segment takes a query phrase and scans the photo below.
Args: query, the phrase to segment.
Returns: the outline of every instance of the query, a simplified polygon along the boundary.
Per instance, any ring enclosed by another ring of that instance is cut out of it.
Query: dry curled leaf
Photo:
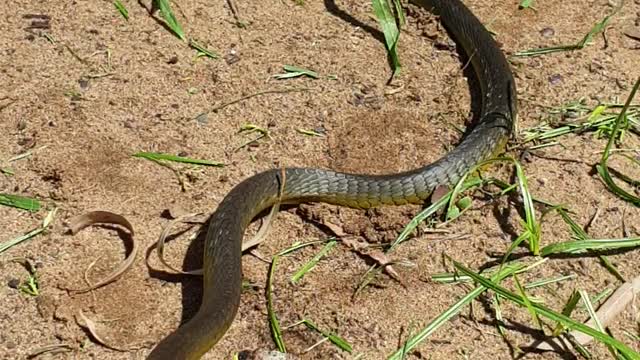
[[[640,276],[623,284],[602,304],[596,312],[596,315],[603,327],[610,325],[615,319],[636,297],[640,292]],[[552,338],[541,342],[537,340],[528,346],[528,348],[545,351],[552,351],[561,348],[566,348],[563,338]],[[593,338],[587,335],[577,331],[573,331],[569,334],[576,342],[584,346],[591,342]],[[595,320],[591,318],[584,324],[592,328],[596,328]]]
[[[178,216],[170,221],[161,233],[158,240],[154,245],[158,254],[158,258],[164,266],[176,274],[191,275],[201,276],[203,274],[203,270],[199,269],[188,271],[183,271],[174,267],[167,262],[164,257],[164,249],[166,240],[174,226],[178,223],[189,222],[194,222],[194,219],[203,213],[191,213]],[[242,247],[243,252],[260,244],[266,237],[270,229],[271,223],[275,215],[279,209],[279,204],[277,204],[272,207],[270,212],[265,219],[263,219],[262,224],[256,235],[252,239],[243,242]],[[147,257],[147,264],[150,268],[152,266],[148,263],[148,258]]]
[[[201,215],[201,213],[191,213],[189,214],[185,214],[178,216],[171,220],[169,222],[162,231],[156,244],[152,245],[156,247],[157,254],[159,259],[164,266],[174,272],[174,273],[188,275],[202,275],[202,269],[200,269],[189,271],[183,271],[176,268],[171,265],[165,260],[164,255],[164,247],[166,240],[170,233],[173,228],[176,224],[190,221],[194,218]],[[147,258],[147,265],[149,266],[148,259]]]
[[[353,236],[349,236],[347,237],[343,237],[339,240],[343,241],[341,242],[353,250],[358,252],[362,254],[361,250],[368,248],[370,246],[368,242],[363,241],[359,241],[360,237]]]
[[[323,218],[321,220],[321,224],[325,226],[326,227],[338,237],[340,238],[344,237],[348,235],[344,230],[343,227],[333,223]]]
[[[71,234],[75,235],[81,230],[89,226],[96,224],[109,224],[121,226],[128,230],[127,239],[131,244],[131,250],[124,260],[110,273],[103,279],[94,284],[89,284],[88,287],[80,289],[70,289],[68,290],[81,293],[93,290],[108,284],[114,281],[124,274],[132,265],[137,254],[138,248],[138,244],[134,239],[134,231],[132,226],[127,219],[120,215],[106,211],[94,211],[81,215],[77,216],[69,220],[67,226]]]
[[[107,327],[101,324],[96,323],[96,322],[84,315],[83,311],[79,309],[78,316],[76,319],[76,323],[80,326],[88,331],[94,339],[96,341],[101,345],[106,347],[112,350],[123,352],[131,351],[140,349],[140,346],[136,347],[122,347],[111,344],[104,340],[102,336],[98,333],[106,331]]]
[[[365,254],[375,261],[381,266],[382,266],[389,276],[390,276],[404,286],[404,283],[402,279],[392,266],[393,261],[383,252],[379,250],[376,250]]]
[[[412,266],[413,264],[406,262],[393,261],[386,253],[380,250],[376,250],[366,251],[370,244],[362,241],[358,241],[358,237],[346,237],[341,239],[344,244],[362,256],[368,257],[374,261],[380,266],[382,267],[387,274],[402,285],[405,286],[404,282],[398,272],[394,269],[392,265],[397,264]]]

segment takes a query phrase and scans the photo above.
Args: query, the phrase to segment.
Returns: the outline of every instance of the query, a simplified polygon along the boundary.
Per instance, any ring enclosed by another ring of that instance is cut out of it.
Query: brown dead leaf
[[[443,198],[450,190],[448,186],[440,185],[434,189],[434,190],[431,195],[431,196],[430,200],[432,204]]]
[[[405,285],[402,279],[392,266],[393,261],[383,252],[379,250],[375,250],[368,253],[367,254],[370,258],[377,262],[381,266],[382,266],[389,276],[391,276],[394,280],[398,281],[401,285],[405,286]]]
[[[370,244],[364,241],[360,241],[361,238],[356,236],[348,236],[344,237],[341,237],[340,241],[347,246],[353,250],[361,254],[364,254],[360,251],[367,248],[371,245]]]
[[[323,218],[322,220],[321,218],[321,224],[328,228],[331,232],[333,232],[335,236],[341,238],[348,235],[344,230],[343,227],[333,223]]]
[[[114,270],[103,279],[85,288],[77,289],[67,289],[71,291],[81,293],[90,291],[106,285],[116,280],[126,272],[133,264],[138,251],[138,243],[134,239],[134,231],[132,226],[128,220],[122,216],[117,214],[105,211],[94,211],[77,216],[69,220],[67,226],[71,234],[75,235],[81,230],[91,225],[98,224],[109,224],[121,226],[128,230],[127,240],[131,242],[132,246],[130,253],[126,257]]]
[[[103,346],[116,351],[125,352],[135,350],[142,348],[141,346],[135,347],[122,347],[111,344],[104,340],[102,336],[98,333],[103,332],[107,332],[108,327],[97,323],[91,319],[84,315],[83,311],[79,309],[78,314],[76,319],[76,323],[83,328],[87,330],[96,341]]]
[[[157,255],[160,261],[165,267],[169,269],[173,272],[177,274],[192,275],[202,275],[202,269],[200,269],[189,271],[183,271],[176,268],[171,265],[165,260],[164,255],[164,247],[166,240],[173,228],[176,224],[185,222],[189,222],[197,217],[201,215],[201,213],[190,213],[178,216],[171,220],[169,222],[165,227],[161,233],[157,242],[151,246],[156,246]],[[147,266],[152,267],[149,263],[147,258]]]
[[[172,216],[176,215],[176,217],[172,219],[162,231],[157,242],[151,246],[156,247],[159,259],[164,266],[176,274],[191,275],[201,276],[203,274],[203,270],[199,269],[188,271],[183,271],[174,267],[167,262],[164,257],[164,248],[166,240],[174,226],[179,223],[190,222],[188,223],[199,222],[194,220],[203,214],[201,213],[191,213],[178,216],[172,212]],[[279,210],[279,204],[275,204],[271,209],[270,213],[263,219],[262,224],[256,235],[252,239],[243,242],[242,247],[243,252],[256,246],[266,239],[266,237],[270,229],[272,221]],[[153,268],[149,263],[147,257],[146,261],[148,267]]]

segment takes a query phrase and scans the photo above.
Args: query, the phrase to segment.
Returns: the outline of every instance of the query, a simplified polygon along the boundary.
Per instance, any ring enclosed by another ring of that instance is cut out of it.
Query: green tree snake
[[[262,211],[278,203],[322,202],[357,208],[369,208],[381,205],[398,205],[410,203],[423,203],[437,186],[453,184],[476,165],[502,150],[513,130],[516,114],[516,96],[514,79],[506,58],[490,34],[468,8],[458,0],[412,0],[417,5],[423,7],[440,17],[442,23],[467,55],[480,87],[481,109],[475,126],[454,149],[436,162],[417,169],[397,174],[375,175],[350,174],[310,168],[289,168],[269,170],[250,177],[234,187],[221,202],[211,218],[206,236],[203,265],[204,274],[202,303],[195,316],[166,337],[152,351],[147,359],[175,360],[180,359],[199,359],[217,343],[233,322],[240,302],[242,277],[241,248],[244,232],[250,221]]]

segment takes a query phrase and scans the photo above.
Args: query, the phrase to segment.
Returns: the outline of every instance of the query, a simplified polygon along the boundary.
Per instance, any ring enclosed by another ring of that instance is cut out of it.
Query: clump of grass
[[[25,269],[28,273],[27,279],[21,282],[19,286],[18,285],[18,290],[22,293],[29,296],[35,297],[39,296],[40,292],[40,287],[37,272],[35,267],[28,259],[24,258],[15,258],[11,261],[21,264]]]
[[[534,198],[528,190],[527,179],[521,165],[511,158],[501,158],[488,161],[508,161],[513,163],[516,171],[516,184],[508,184],[496,179],[463,178],[449,193],[426,209],[413,219],[389,248],[393,248],[406,240],[418,223],[437,212],[435,208],[443,208],[463,192],[476,187],[492,183],[503,189],[499,194],[503,195],[518,189],[523,207],[522,232],[511,244],[499,266],[486,270],[482,274],[472,273],[459,263],[454,262],[457,272],[453,274],[438,274],[433,277],[435,281],[446,282],[474,281],[478,286],[446,311],[439,315],[423,329],[404,343],[389,359],[400,359],[454,315],[458,313],[475,298],[485,291],[490,290],[494,292],[494,305],[498,332],[505,336],[506,330],[501,324],[502,316],[500,306],[501,301],[510,301],[525,307],[530,314],[537,328],[542,329],[541,316],[557,322],[554,335],[558,335],[566,329],[578,330],[594,338],[631,359],[639,359],[639,355],[625,345],[601,331],[595,330],[568,317],[577,304],[576,298],[572,297],[561,314],[544,307],[540,301],[527,295],[525,290],[573,278],[575,274],[537,280],[528,284],[521,284],[517,275],[534,268],[524,266],[521,261],[509,261],[510,254],[521,243],[525,241],[529,243],[529,250],[531,255],[543,257],[535,261],[535,266],[541,265],[550,256],[604,251],[636,247],[640,247],[640,239],[635,238],[615,239],[593,239],[569,217],[565,207],[548,203]],[[558,211],[572,230],[573,240],[542,246],[540,242],[541,220],[549,211]],[[510,292],[500,286],[499,281],[512,276],[519,294]],[[537,201],[550,207],[538,221],[533,204]],[[611,273],[622,279],[620,274],[605,256],[600,256],[603,263]],[[576,351],[588,353],[580,344],[576,344]]]
[[[462,309],[487,290],[488,286],[480,284],[472,290],[433,320],[426,326],[416,334],[404,342],[401,347],[387,358],[389,360],[397,360],[404,359],[408,353],[449,320],[458,314]],[[499,283],[506,278],[518,273],[525,272],[542,264],[545,260],[540,260],[532,264],[528,264],[519,261],[510,263],[506,265],[490,277],[491,284],[495,284]],[[467,276],[472,277],[467,274],[462,274]]]
[[[579,134],[587,132],[595,132],[598,137],[611,137],[616,120],[620,115],[621,104],[609,103],[602,103],[594,107],[590,107],[584,103],[583,98],[549,110],[551,115],[563,117],[561,121],[546,121],[540,124],[522,131],[523,143],[535,143],[530,149],[556,145],[552,140],[568,134]],[[627,131],[640,135],[640,105],[629,105],[624,118],[616,135],[616,141],[621,141]]]

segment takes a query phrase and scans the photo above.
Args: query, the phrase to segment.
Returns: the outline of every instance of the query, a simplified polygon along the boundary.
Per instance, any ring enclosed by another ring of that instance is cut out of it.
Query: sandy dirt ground
[[[199,279],[149,271],[142,250],[132,268],[120,280],[90,293],[74,294],[64,289],[83,287],[85,269],[98,260],[87,276],[97,280],[122,260],[126,250],[113,229],[96,227],[72,236],[65,234],[65,220],[91,210],[109,210],[130,220],[143,250],[152,245],[167,222],[165,210],[211,213],[231,187],[259,171],[284,166],[303,166],[379,174],[406,170],[435,160],[454,146],[471,115],[471,94],[457,50],[435,18],[410,7],[398,50],[404,68],[392,85],[388,85],[391,72],[382,38],[369,1],[306,1],[301,5],[292,0],[234,1],[245,28],[238,27],[227,1],[181,0],[175,10],[188,35],[220,53],[220,59],[196,58],[196,52],[172,35],[137,2],[126,0],[131,19],[125,22],[110,1],[55,1],[15,0],[2,5],[0,21],[0,167],[12,169],[14,176],[0,175],[0,192],[38,197],[47,208],[33,214],[7,207],[0,207],[0,241],[6,241],[40,225],[49,208],[58,207],[56,220],[47,232],[0,254],[0,359],[22,359],[45,345],[69,344],[71,352],[39,357],[45,359],[142,359],[159,340],[192,315],[200,302]],[[471,210],[437,234],[422,232],[393,252],[393,260],[410,260],[414,267],[397,267],[405,286],[383,274],[354,298],[353,293],[371,261],[340,243],[300,283],[292,284],[289,277],[321,249],[321,245],[306,248],[280,260],[274,286],[274,307],[283,327],[305,318],[346,339],[355,349],[351,355],[322,340],[319,334],[298,326],[283,332],[289,351],[305,359],[383,359],[406,339],[468,292],[471,286],[438,284],[429,279],[432,274],[453,269],[442,261],[444,253],[474,269],[495,262],[521,230],[517,198],[491,197],[477,190]],[[629,0],[605,30],[582,50],[513,60],[519,103],[519,129],[526,129],[550,118],[550,108],[583,98],[590,107],[600,102],[623,102],[639,72],[640,41],[624,33],[640,34],[640,2]],[[589,231],[593,237],[622,238],[624,220],[627,236],[640,236],[639,210],[609,193],[593,170],[606,140],[586,133],[559,138],[560,145],[512,155],[521,157],[534,196],[569,206],[574,219],[583,226],[600,210]],[[508,55],[520,50],[577,42],[614,7],[605,0],[535,1],[535,10],[518,8],[518,1],[467,0],[467,4],[492,31]],[[297,241],[324,239],[332,235],[316,221],[333,223],[355,238],[376,246],[393,240],[420,207],[408,206],[362,211],[324,205],[307,205],[280,211],[268,240],[257,248],[266,259]],[[498,334],[490,299],[481,297],[407,355],[407,359],[513,359],[509,344]],[[267,318],[265,292],[268,264],[249,254],[243,256],[244,278],[253,286],[244,290],[236,321],[207,359],[227,359],[241,350],[274,349]],[[621,284],[593,256],[552,258],[543,266],[521,276],[523,281],[573,274],[573,279],[529,292],[559,311],[574,288],[594,294]],[[502,310],[510,343],[523,346],[540,334],[526,310],[504,301]],[[130,155],[142,150],[224,162],[224,168],[173,165],[182,172],[184,190],[172,170]],[[169,244],[167,259],[177,267],[198,268],[201,243],[191,245],[185,233]],[[637,313],[630,306],[611,327],[612,334],[638,351],[640,346],[625,333],[638,335]],[[94,342],[75,320],[80,310],[104,326],[104,339],[129,351],[113,351]],[[41,295],[32,297],[15,289],[28,273],[11,258],[28,258],[37,268]],[[569,232],[559,216],[550,216],[541,227],[543,244],[569,240]],[[609,255],[612,261],[627,279],[639,274],[638,249]],[[321,78],[273,79],[285,63],[313,69]],[[216,106],[265,90],[305,89],[305,91],[264,94],[198,117]],[[245,123],[267,128],[271,136],[241,147],[257,135],[238,132]],[[524,359],[572,359],[568,353],[525,354]],[[512,167],[492,167],[488,173],[509,180]],[[602,344],[587,347],[599,360],[611,356]],[[639,149],[637,135],[627,135],[622,147]],[[300,128],[324,134],[315,138],[299,133]],[[7,164],[8,159],[29,151],[31,156]],[[639,169],[626,165],[628,175],[640,178]],[[587,314],[579,309],[574,318],[583,321]],[[47,15],[47,19],[29,18],[29,14]],[[149,263],[160,267],[154,254]]]

